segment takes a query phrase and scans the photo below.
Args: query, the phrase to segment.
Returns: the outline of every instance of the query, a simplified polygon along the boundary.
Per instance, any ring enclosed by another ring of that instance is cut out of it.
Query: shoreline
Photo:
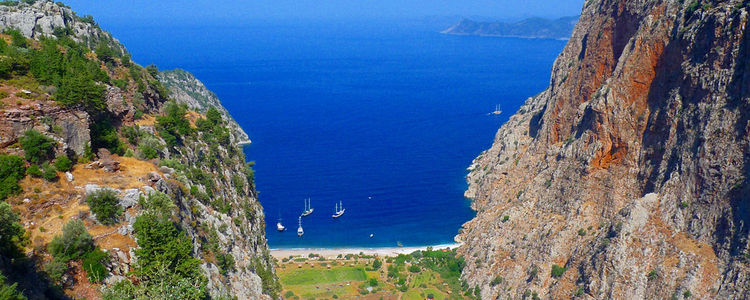
[[[343,255],[352,254],[358,254],[362,253],[366,255],[387,256],[396,256],[399,254],[408,254],[418,250],[423,251],[430,247],[434,250],[447,248],[454,249],[462,245],[459,243],[454,243],[450,244],[445,244],[426,246],[402,247],[376,247],[368,248],[364,247],[340,248],[285,248],[269,249],[272,257],[279,259],[291,256],[306,256],[311,253],[317,254],[326,258],[336,258],[339,254]]]

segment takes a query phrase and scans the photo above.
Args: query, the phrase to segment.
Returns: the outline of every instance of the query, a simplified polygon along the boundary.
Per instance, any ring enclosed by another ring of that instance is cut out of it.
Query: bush
[[[370,285],[368,286],[374,287],[378,286],[378,280],[375,278],[370,278],[368,284]]]
[[[551,275],[552,277],[556,278],[560,278],[567,269],[567,268],[559,266],[555,264],[553,266],[552,264]]]
[[[26,170],[26,174],[33,177],[40,178],[42,177],[42,171],[38,165],[33,165],[33,164]]]
[[[68,268],[67,260],[59,258],[54,258],[52,261],[44,266],[44,270],[50,278],[54,281],[59,282],[67,270]]]
[[[20,142],[26,159],[27,160],[33,163],[38,163],[50,160],[54,157],[54,148],[57,142],[37,131],[32,129],[25,132],[23,137],[20,138]]]
[[[499,275],[495,277],[490,283],[491,286],[495,286],[503,282],[503,280],[504,280],[502,276]]]
[[[10,284],[6,283],[6,278],[0,273],[0,299],[9,300],[25,300],[27,299],[22,293],[17,290],[17,283]]]
[[[0,202],[0,257],[14,257],[20,254],[20,250],[24,239],[25,230],[19,223],[19,216],[14,212],[9,204],[5,202]]]
[[[122,210],[119,205],[119,199],[114,191],[109,189],[103,189],[97,191],[86,197],[86,203],[87,203],[99,222],[106,225],[111,225],[117,223],[122,212]]]
[[[0,202],[10,196],[21,192],[21,189],[18,183],[24,176],[25,171],[25,163],[22,158],[14,155],[0,155]]]
[[[200,261],[192,256],[193,245],[189,237],[167,218],[162,217],[152,213],[145,213],[138,217],[134,225],[134,230],[140,249],[135,250],[138,264],[137,274],[143,276],[150,277],[159,272],[159,268],[165,268],[176,275],[186,278],[200,278],[202,273],[199,267]]]
[[[61,172],[67,172],[72,170],[73,163],[72,162],[66,155],[58,156],[54,163],[55,168]]]
[[[230,254],[221,253],[217,255],[216,254],[217,265],[219,268],[221,274],[225,276],[228,272],[236,270],[235,269],[235,261],[232,255]]]
[[[72,220],[64,225],[62,235],[55,236],[49,244],[49,251],[52,256],[66,261],[78,259],[94,249],[93,237],[89,234],[81,220]]]
[[[186,106],[180,105],[173,101],[171,101],[164,105],[164,116],[157,116],[156,119],[157,122],[155,126],[160,136],[164,139],[168,146],[174,147],[180,144],[183,136],[190,135],[193,131],[189,123],[185,117],[187,110]]]
[[[55,96],[55,100],[65,106],[73,106],[82,108],[91,115],[97,115],[105,110],[106,104],[103,97],[104,93],[104,88],[91,79],[83,76],[69,76],[62,79]]]
[[[380,259],[375,259],[373,262],[373,266],[372,264],[373,269],[378,270],[382,265],[382,261],[378,260]]]
[[[58,180],[58,177],[56,168],[52,165],[47,162],[44,162],[41,167],[42,173],[42,178],[43,178],[48,181],[53,182]]]
[[[125,153],[126,147],[124,143],[119,138],[116,130],[109,120],[105,119],[94,123],[90,126],[91,134],[91,144],[93,149],[106,148],[112,153],[122,155]]]
[[[414,273],[418,273],[422,270],[421,269],[418,265],[412,264],[408,269],[410,272]]]
[[[82,265],[84,270],[87,272],[88,277],[91,282],[102,282],[109,274],[108,270],[103,265],[109,258],[108,254],[99,249],[95,249],[94,251],[90,252],[84,256]]]

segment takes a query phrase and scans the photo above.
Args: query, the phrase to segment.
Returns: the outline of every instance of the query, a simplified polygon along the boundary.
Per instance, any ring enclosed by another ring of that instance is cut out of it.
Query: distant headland
[[[462,35],[493,36],[500,37],[542,38],[567,40],[570,36],[580,16],[572,16],[552,20],[541,18],[529,18],[515,23],[493,22],[479,22],[464,18],[456,24],[445,30],[441,31],[442,34]]]

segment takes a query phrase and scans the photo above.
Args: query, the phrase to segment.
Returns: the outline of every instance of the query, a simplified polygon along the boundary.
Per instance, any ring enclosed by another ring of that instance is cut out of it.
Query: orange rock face
[[[719,2],[594,0],[586,1],[578,26],[554,65],[549,89],[531,99],[497,132],[494,145],[475,160],[466,195],[474,200],[477,217],[466,224],[457,239],[465,243],[460,252],[468,262],[463,276],[471,287],[482,287],[482,299],[521,297],[535,293],[543,298],[646,299],[692,296],[698,298],[750,298],[750,271],[748,267],[750,223],[750,117],[750,42],[748,20],[750,5],[742,1]],[[507,280],[493,287],[488,283],[499,274]],[[551,274],[554,266],[565,268],[563,274]]]

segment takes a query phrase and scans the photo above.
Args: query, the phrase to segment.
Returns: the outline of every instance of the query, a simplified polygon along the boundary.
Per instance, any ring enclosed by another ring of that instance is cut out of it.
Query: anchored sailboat
[[[496,107],[494,111],[493,110],[492,114],[497,115],[501,114],[502,112],[502,110],[500,110],[500,106],[498,105],[496,105]]]
[[[277,223],[277,230],[281,232],[283,232],[286,228],[282,225],[281,220],[282,220],[280,217]]]
[[[345,210],[343,207],[340,200],[340,203],[337,205],[335,205],[335,212],[332,216],[333,218],[337,218],[344,214]]]
[[[301,215],[303,217],[307,216],[313,213],[314,209],[312,208],[311,207],[311,200],[312,199],[308,198],[306,199],[305,200],[305,206],[303,211]]]
[[[299,226],[297,230],[297,235],[301,237],[304,233],[304,231],[301,224],[301,215],[299,218]]]

